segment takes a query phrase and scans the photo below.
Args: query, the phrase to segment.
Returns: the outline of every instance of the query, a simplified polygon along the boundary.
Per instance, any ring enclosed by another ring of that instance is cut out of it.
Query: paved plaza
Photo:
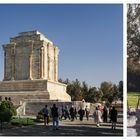
[[[1,130],[0,133],[1,136],[123,136],[123,129],[122,118],[119,118],[119,121],[118,121],[116,130],[112,130],[111,127],[111,123],[102,123],[100,127],[96,127],[95,122],[94,124],[93,118],[89,118],[91,119],[88,121],[84,118],[85,119],[81,122],[79,119],[74,121],[66,120],[60,121],[60,125],[59,130],[53,130],[52,128],[52,124],[51,122],[48,126],[44,126],[43,123],[37,124],[39,125],[29,126],[25,126],[12,128],[8,129],[9,128]]]

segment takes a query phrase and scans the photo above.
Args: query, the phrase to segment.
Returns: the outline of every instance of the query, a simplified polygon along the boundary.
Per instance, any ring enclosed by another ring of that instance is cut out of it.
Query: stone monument
[[[31,31],[27,32],[22,32],[18,34],[19,35],[10,39],[10,43],[3,45],[4,53],[4,77],[3,81],[0,82],[0,96],[5,97],[11,97],[12,101],[17,105],[19,105],[21,101],[22,102],[29,100],[43,100],[62,101],[69,102],[71,101],[71,97],[66,93],[66,85],[58,82],[58,57],[59,51],[57,47],[41,33],[37,31]]]

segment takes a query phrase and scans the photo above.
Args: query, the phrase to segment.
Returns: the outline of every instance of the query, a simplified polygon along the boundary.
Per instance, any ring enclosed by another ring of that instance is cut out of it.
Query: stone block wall
[[[0,82],[0,92],[7,92],[22,91],[43,91],[47,90],[47,80],[19,80],[17,81],[6,81]]]
[[[10,97],[12,101],[14,104],[14,105],[18,106],[22,103],[20,102],[24,102],[24,100],[29,100],[33,99],[37,100],[42,99],[49,99],[49,93],[47,92],[19,92],[21,93],[17,92],[12,92],[14,93],[8,92],[2,92],[4,93],[0,93],[0,97],[1,95],[3,100],[6,96],[7,97],[9,98]]]
[[[26,102],[25,113],[27,115],[38,115],[36,114],[46,106],[44,105],[47,105],[50,112],[50,107],[52,107],[54,103],[55,103],[59,110],[59,113],[61,113],[61,109],[63,105],[64,107],[67,106],[70,108],[72,106],[72,102],[68,102],[54,101],[56,100],[52,101],[49,101],[45,100],[47,101],[43,101],[39,100],[41,101],[37,100],[39,101],[35,101],[31,100],[33,101]]]
[[[23,107],[19,107],[23,110],[25,110],[25,113],[27,115],[31,115],[36,116],[40,110],[42,110],[45,106],[46,104],[48,107],[50,113],[50,107],[52,107],[54,103],[55,105],[56,103],[57,108],[58,107],[60,115],[62,113],[61,110],[63,105],[64,109],[66,105],[67,106],[69,110],[70,108],[73,104],[74,108],[76,107],[77,112],[82,106],[84,110],[87,105],[90,110],[90,114],[94,114],[93,113],[95,110],[95,108],[92,108],[92,104],[88,103],[85,102],[84,105],[82,101],[75,101],[67,102],[54,100],[36,99],[31,99],[27,100],[24,100]],[[20,115],[24,114],[23,112],[19,112],[22,114]],[[26,107],[25,108],[25,109],[22,108]]]

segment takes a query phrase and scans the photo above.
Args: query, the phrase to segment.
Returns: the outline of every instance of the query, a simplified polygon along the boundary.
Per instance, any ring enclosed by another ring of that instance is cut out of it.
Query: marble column
[[[58,58],[57,54],[58,56],[57,52],[57,48],[54,48],[54,81],[58,81],[58,66],[57,68],[58,64]]]
[[[47,46],[47,54],[48,66],[48,80],[50,80],[50,62],[49,49],[49,43]]]
[[[4,53],[4,77],[3,81],[6,80],[6,51],[5,47],[3,47]]]
[[[30,54],[29,57],[29,80],[32,80],[32,54]]]
[[[12,62],[11,66],[12,66],[11,70],[12,72],[11,71],[12,77],[11,75],[11,80],[15,80],[15,51],[16,47],[15,49],[16,45],[15,43],[14,46],[11,47],[11,56]]]
[[[42,46],[40,49],[40,65],[41,63],[40,68],[40,78],[43,79],[44,79],[44,48]]]
[[[32,41],[31,47],[31,51],[29,55],[29,78],[27,79],[32,80],[33,79],[32,76],[32,65],[33,53],[33,43]]]

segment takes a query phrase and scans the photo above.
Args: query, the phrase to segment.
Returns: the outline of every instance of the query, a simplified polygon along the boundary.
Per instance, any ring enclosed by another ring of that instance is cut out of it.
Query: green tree
[[[90,102],[94,103],[102,101],[112,102],[114,100],[119,98],[119,92],[118,85],[117,87],[114,83],[114,85],[110,82],[102,82],[100,88],[92,87],[89,88],[88,84],[84,81],[83,80],[82,85],[78,79],[75,79],[77,80],[71,82],[69,79],[63,80],[61,79],[60,81],[65,84],[67,84],[67,92],[71,97],[72,101],[82,101],[80,100],[85,99],[86,102]],[[120,92],[122,89],[120,85],[120,87]]]
[[[93,103],[95,102],[95,97],[94,93],[97,91],[96,87],[91,87],[89,90],[87,98],[87,101]]]
[[[115,100],[118,100],[119,95],[119,91],[118,87],[114,84],[110,90],[110,95],[108,97],[108,102],[111,103]]]
[[[136,61],[139,61],[140,51],[140,33],[139,29],[140,21],[139,22],[140,18],[140,5],[138,4],[129,4],[127,10],[127,50],[129,58],[131,58]]]
[[[105,101],[112,103],[112,101],[117,100],[119,95],[119,91],[117,86],[116,85],[111,83],[112,82],[102,82],[100,88],[100,89],[103,93],[103,95],[102,100]]]
[[[81,88],[83,100],[84,98],[86,102],[87,101],[89,89],[88,86],[88,85],[85,81],[83,82],[82,83],[82,87]]]
[[[14,114],[15,116],[16,114],[16,109],[11,101],[7,100],[5,100],[1,102],[0,107],[0,121],[3,122],[9,122]]]
[[[89,90],[87,98],[87,102],[95,103],[101,101],[102,96],[103,94],[101,90],[96,88],[97,87],[91,87]]]
[[[129,60],[127,63],[127,90],[130,91],[138,91],[139,93],[140,89],[140,85],[139,87],[140,79],[140,64],[132,60]]]
[[[139,87],[140,79],[140,46],[140,4],[129,4],[127,10],[127,51],[128,55],[127,62],[127,90],[130,91],[140,91],[140,85]]]
[[[112,86],[113,86],[111,82],[105,82],[107,81],[103,82],[102,82],[100,86],[100,89],[103,93],[102,101],[103,100],[107,101],[109,96],[111,92]]]
[[[119,97],[121,100],[122,102],[123,100],[123,81],[120,81],[119,84]]]
[[[64,82],[64,84],[68,84],[66,85],[70,84],[70,80],[67,78]]]
[[[76,101],[75,100],[79,101],[83,99],[81,87],[81,84],[77,78],[74,82],[73,80],[71,84],[70,82],[67,86],[67,92],[71,97],[72,101]]]

